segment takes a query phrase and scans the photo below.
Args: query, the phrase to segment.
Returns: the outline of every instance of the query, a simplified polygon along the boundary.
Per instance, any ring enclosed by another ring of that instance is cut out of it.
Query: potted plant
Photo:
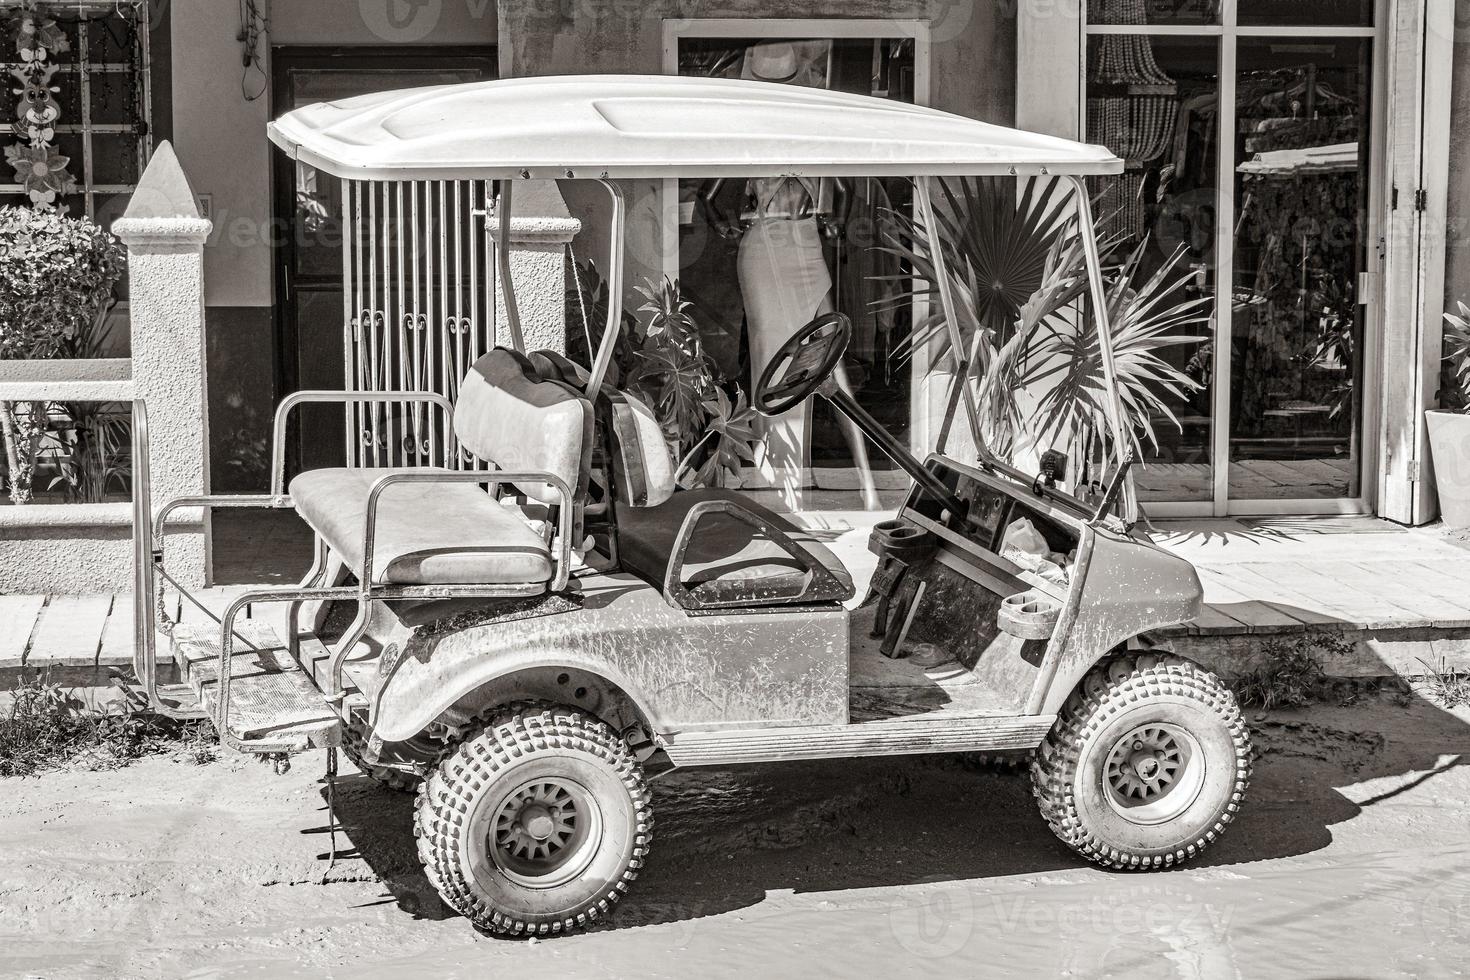
[[[126,252],[117,239],[87,218],[72,218],[59,212],[18,207],[0,208],[0,360],[19,360],[88,357],[97,321],[113,303],[113,288],[125,269]],[[36,464],[50,427],[46,402],[0,403],[0,434],[3,438],[8,489],[14,504],[30,503]]]
[[[619,339],[610,380],[647,403],[660,425],[676,467],[677,482],[687,489],[737,484],[742,463],[754,461],[753,445],[758,441],[754,412],[736,380],[719,376],[714,361],[703,349],[700,326],[693,318],[693,305],[683,297],[679,281],[665,277],[659,283],[647,278],[634,289],[643,302],[634,313],[624,312],[624,329]],[[592,323],[605,323],[608,299],[607,286],[590,261],[576,267],[567,302],[569,322],[582,321],[584,335],[569,344],[569,354],[589,361],[600,337],[594,338]]]
[[[1444,356],[1451,379],[1444,407],[1426,411],[1426,421],[1442,519],[1449,526],[1470,528],[1470,308],[1460,301],[1458,314],[1445,313]]]
[[[1106,431],[1101,352],[1088,300],[1085,253],[1080,229],[1056,180],[987,178],[944,183],[944,206],[936,215],[960,320],[960,334],[976,355],[967,380],[975,388],[987,445],[1002,458],[1012,458],[1021,445],[1067,445],[1088,456],[1101,449],[1095,434]],[[1117,238],[1099,243],[1104,254],[1120,254],[1106,272],[1106,295],[1125,433],[1137,457],[1144,457],[1145,442],[1156,446],[1155,424],[1180,425],[1172,407],[1201,385],[1163,356],[1166,349],[1199,345],[1208,338],[1192,332],[1209,327],[1208,299],[1186,299],[1182,288],[1193,274],[1183,267],[1184,249],[1177,250],[1151,271],[1145,270],[1146,239],[1124,253]],[[904,275],[887,277],[895,288],[879,304],[893,308],[921,298],[930,315],[919,319],[905,353],[927,346],[935,356],[949,348],[939,308],[936,264],[921,244],[926,235],[918,218],[894,210],[885,215],[882,248],[906,264]]]

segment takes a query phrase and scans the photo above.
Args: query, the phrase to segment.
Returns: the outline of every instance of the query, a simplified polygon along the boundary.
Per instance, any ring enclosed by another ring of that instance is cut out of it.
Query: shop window
[[[912,213],[912,187],[906,179],[830,178],[682,181],[677,188],[679,249],[677,275],[718,384],[738,400],[778,346],[808,320],[833,309],[851,317],[855,335],[839,377],[864,407],[906,443],[924,442],[915,432],[915,404],[923,405],[928,349],[914,331],[912,303],[901,297],[909,288],[900,256],[884,247],[898,217]],[[891,506],[908,486],[908,478],[820,398],[780,419],[757,424],[762,438],[735,481],[748,490],[773,490],[794,508],[849,509]],[[759,79],[914,103],[919,67],[914,37],[743,37],[682,37],[678,43],[678,72],[683,75]]]

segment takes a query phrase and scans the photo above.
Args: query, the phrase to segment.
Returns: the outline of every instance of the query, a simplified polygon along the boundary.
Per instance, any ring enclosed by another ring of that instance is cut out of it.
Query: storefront
[[[1445,231],[1470,194],[1449,179],[1450,100],[1469,59],[1455,57],[1453,3],[1393,4],[1380,0],[1124,0],[993,3],[972,0],[583,3],[345,0],[304,5],[202,1],[164,7],[146,36],[99,55],[98,65],[124,64],[139,79],[117,114],[94,81],[90,115],[68,101],[60,131],[89,176],[82,203],[103,213],[137,167],[123,144],[169,133],[217,228],[207,252],[213,483],[223,491],[258,488],[271,407],[288,390],[341,383],[343,329],[333,228],[342,204],[268,150],[265,120],[304,101],[444,80],[581,72],[634,72],[757,78],[913,102],[1008,125],[1104,143],[1129,162],[1126,175],[1096,187],[1114,261],[1130,261],[1137,285],[1151,285],[1155,315],[1133,324],[1140,363],[1164,379],[1147,405],[1139,488],[1153,515],[1374,513],[1417,524],[1435,516],[1422,419],[1440,387],[1439,342],[1446,262],[1461,262],[1458,237]],[[719,381],[735,392],[781,332],[772,323],[831,308],[850,315],[857,333],[845,380],[864,405],[920,452],[934,447],[944,424],[949,362],[896,234],[913,214],[901,181],[789,181],[762,187],[737,180],[626,188],[635,236],[622,289],[628,309],[638,306],[637,284],[677,278]],[[775,425],[741,475],[747,486],[778,489],[796,506],[870,506],[905,482],[822,406]],[[1022,207],[973,247],[978,271],[996,275],[975,307],[1001,325],[1023,305],[1016,256],[1030,256]],[[568,279],[605,268],[596,201],[565,182],[562,194],[585,228],[568,250]],[[1025,187],[978,183],[958,189],[951,210],[984,199],[1036,202]],[[67,100],[89,82],[62,78]],[[1017,447],[1035,459],[1045,439]],[[569,304],[569,342],[581,329]]]
[[[1080,17],[1022,18],[1019,124],[1103,142],[1128,161],[1128,172],[1100,191],[1118,250],[1142,249],[1144,268],[1170,268],[1170,301],[1201,303],[1210,320],[1174,332],[1199,339],[1178,344],[1166,357],[1193,382],[1164,401],[1173,424],[1161,425],[1139,480],[1142,497],[1156,515],[1374,513],[1413,524],[1432,518],[1434,507],[1421,417],[1440,387],[1440,316],[1444,305],[1446,218],[1464,192],[1449,181],[1448,142],[1455,22],[1453,4],[1394,4],[1353,0],[1090,0]],[[1040,70],[1028,53],[1059,48],[1080,52],[1076,74]]]

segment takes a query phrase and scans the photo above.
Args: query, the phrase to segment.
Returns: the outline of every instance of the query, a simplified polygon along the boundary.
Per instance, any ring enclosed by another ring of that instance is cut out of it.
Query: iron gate
[[[343,179],[342,198],[347,224],[343,242],[345,376],[349,390],[434,391],[456,400],[461,379],[476,359],[495,345],[495,271],[493,237],[485,234],[485,219],[494,201],[494,181],[465,180],[384,182]],[[350,467],[443,465],[448,433],[439,414],[426,407],[359,404],[347,407],[346,461]],[[459,469],[473,462],[455,453],[447,465]]]

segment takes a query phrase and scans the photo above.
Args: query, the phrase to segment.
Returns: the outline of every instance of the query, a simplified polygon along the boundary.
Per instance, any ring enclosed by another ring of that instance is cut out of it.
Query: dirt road
[[[339,784],[343,858],[322,885],[328,841],[317,757],[306,757],[286,777],[238,759],[199,768],[180,760],[154,759],[118,772],[71,772],[0,782],[0,977],[440,977],[939,976],[1316,977],[1459,976],[1470,966],[1470,765],[1470,712],[1447,713],[1416,699],[1408,708],[1388,701],[1258,717],[1254,726],[1260,755],[1248,809],[1204,863],[1172,873],[1127,876],[1086,867],[1051,837],[1033,808],[1026,780],[955,759],[809,764],[676,774],[658,782],[655,855],[613,924],[589,934],[530,943],[479,936],[440,904],[417,867],[408,830],[410,801],[349,773]]]

